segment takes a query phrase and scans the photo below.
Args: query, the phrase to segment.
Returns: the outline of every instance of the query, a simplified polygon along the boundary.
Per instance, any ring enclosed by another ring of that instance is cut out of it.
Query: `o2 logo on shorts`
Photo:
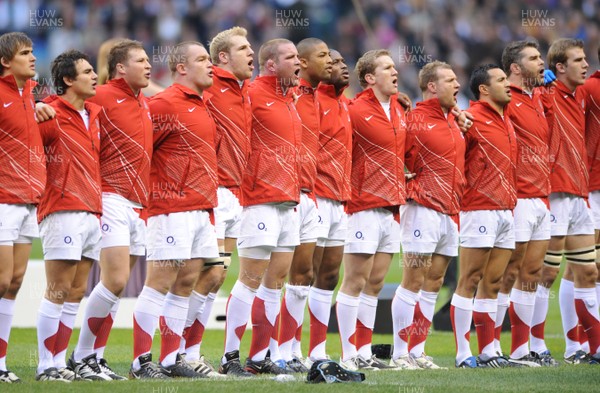
[[[267,230],[266,226],[264,222],[259,222],[257,226],[258,230],[263,231],[267,231]]]
[[[108,224],[102,224],[101,228],[102,232],[110,232],[110,228]]]
[[[361,231],[357,231],[355,234],[355,237],[360,240],[363,240],[364,238],[363,233]]]
[[[417,230],[414,231],[413,234],[415,238],[421,238],[421,231],[417,229]]]
[[[321,216],[319,214],[318,217],[318,222],[319,224],[323,224],[323,220]]]
[[[69,236],[65,236],[64,239],[64,243],[67,244],[72,244],[72,238]]]
[[[553,214],[551,214],[550,217],[550,222],[552,223],[556,223],[557,221],[556,216]]]
[[[172,245],[176,245],[176,242],[173,236],[168,236],[166,239],[167,244]]]
[[[480,226],[479,228],[479,232],[482,234],[486,234],[487,232],[487,230],[485,226]]]

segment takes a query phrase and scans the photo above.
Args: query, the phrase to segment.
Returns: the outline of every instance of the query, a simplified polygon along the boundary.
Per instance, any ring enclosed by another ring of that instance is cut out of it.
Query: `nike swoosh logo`
[[[4,103],[3,105],[5,109],[6,108],[12,105],[14,103],[12,102],[8,103]]]
[[[193,108],[188,108],[188,112],[190,112],[190,113],[194,111],[196,108],[197,107],[191,107]]]
[[[332,110],[330,109],[326,111],[324,111],[324,116],[325,116]]]
[[[371,121],[369,120],[374,116],[372,115],[368,117],[365,117],[366,122],[367,121]]]
[[[437,124],[433,124],[429,125],[430,124],[427,125],[428,129],[430,129],[434,128]]]
[[[564,95],[564,98],[567,99],[568,97],[568,95]]]
[[[519,107],[523,104],[521,103],[516,103],[516,106]]]
[[[220,89],[221,93],[223,93],[227,91],[228,90],[230,89],[228,88],[224,88]]]
[[[487,123],[488,125],[492,123],[494,121],[486,121],[486,125]]]
[[[241,240],[243,241],[239,241],[237,244],[238,246],[242,245],[245,241],[246,240]]]
[[[268,102],[265,104],[269,107],[273,105],[275,103],[273,102],[268,103],[270,102]]]
[[[125,101],[127,99],[119,99],[121,100],[118,99],[116,100],[118,104],[119,104]]]

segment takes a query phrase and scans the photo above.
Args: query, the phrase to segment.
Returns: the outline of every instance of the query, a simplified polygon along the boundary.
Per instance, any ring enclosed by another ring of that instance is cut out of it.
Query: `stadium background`
[[[49,66],[52,59],[66,49],[77,48],[89,54],[95,62],[98,48],[105,39],[116,37],[127,37],[142,41],[153,65],[152,78],[164,86],[170,83],[166,60],[171,46],[182,40],[197,40],[206,44],[219,31],[237,25],[246,27],[255,52],[259,50],[260,44],[271,38],[284,37],[296,42],[310,36],[317,36],[342,53],[351,69],[361,54],[370,49],[385,48],[391,51],[399,72],[399,87],[415,100],[419,100],[417,73],[424,64],[436,59],[447,61],[453,66],[462,86],[461,107],[468,107],[467,81],[473,67],[484,62],[499,62],[502,50],[507,42],[530,37],[539,40],[544,56],[552,40],[561,37],[575,37],[585,40],[590,71],[598,68],[597,49],[600,42],[600,0],[525,0],[513,1],[491,0],[274,0],[61,0],[49,1],[27,0],[0,0],[0,32],[23,31],[33,38],[41,85],[50,85]],[[355,77],[350,94],[358,90]]]

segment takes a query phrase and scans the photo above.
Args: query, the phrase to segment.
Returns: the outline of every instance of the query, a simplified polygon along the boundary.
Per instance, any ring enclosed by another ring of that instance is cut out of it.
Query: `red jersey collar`
[[[556,80],[556,85],[559,91],[565,94],[567,94],[573,97],[575,97],[577,90],[571,91],[564,83],[558,80]]]
[[[0,78],[0,82],[5,84],[17,92],[19,90],[16,82],[16,78],[11,74],[1,77]],[[30,79],[25,82],[25,84],[23,87],[23,97],[27,96],[31,93],[33,88],[37,86],[37,82]]]
[[[187,96],[197,98],[201,100],[205,100],[209,99],[212,95],[205,90],[203,92],[201,96],[197,91],[178,83],[173,83],[172,87],[179,90],[184,94]]]
[[[294,100],[292,92],[294,91],[294,87],[292,86],[289,87],[286,95],[283,95],[283,89],[280,88],[280,83],[278,82],[279,78],[276,76],[258,76],[254,81],[255,83],[263,85],[269,87],[272,92],[283,100],[286,101],[290,101]]]
[[[318,89],[318,85],[317,88],[313,88],[311,84],[303,78],[299,78],[299,85],[297,89],[297,91],[303,94],[309,94],[314,95],[314,92]]]
[[[589,78],[591,79],[592,78],[596,78],[600,79],[600,70],[595,71]]]
[[[483,101],[477,100],[479,101],[470,101],[470,106],[478,106],[478,105],[482,106],[486,108],[486,110],[490,111],[496,115],[501,118],[506,118],[507,115],[506,112],[508,105],[505,105],[503,109],[504,109],[504,115],[502,115],[493,107],[488,103]]]
[[[339,94],[336,94],[336,90],[334,85],[330,84],[320,83],[317,88],[318,91],[332,98],[337,98],[341,96],[348,86],[348,85],[343,87],[340,91]]]
[[[238,86],[240,81],[230,72],[221,68],[217,66],[213,66],[213,74],[215,75],[221,79],[228,80],[234,83]],[[249,80],[244,80],[242,84],[242,86],[244,86],[249,83]]]
[[[440,100],[436,97],[420,102],[416,103],[417,108],[423,108],[431,114],[440,119],[446,120],[446,117],[441,107]],[[452,115],[449,111],[448,116]]]
[[[116,79],[112,79],[108,81],[107,80],[107,84],[115,87],[132,97],[134,97],[136,100],[140,98],[140,96],[143,96],[141,89],[137,97],[131,88],[124,78],[120,78]]]
[[[49,104],[53,102],[58,102],[56,103],[64,108],[64,109],[75,112],[79,114],[79,111],[75,108],[74,108],[72,104],[66,100],[61,96],[56,95],[52,95],[47,97],[43,100],[44,103]],[[97,105],[90,102],[85,101],[84,106],[85,109],[89,114],[91,118],[95,113],[100,111],[100,107]]]

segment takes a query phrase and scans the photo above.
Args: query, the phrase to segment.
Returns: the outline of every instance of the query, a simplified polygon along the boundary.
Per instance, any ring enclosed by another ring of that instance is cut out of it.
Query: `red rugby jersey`
[[[9,75],[0,78],[0,128],[0,203],[9,204],[39,204],[46,182],[46,160],[43,146],[35,116],[35,105],[32,90],[36,83],[28,79],[20,95],[14,76]]]
[[[596,71],[585,83],[582,88],[586,101],[586,120],[585,137],[588,156],[589,180],[589,191],[595,191],[600,190],[600,71]]]
[[[348,106],[348,100],[343,94],[343,90],[337,95],[334,86],[321,83],[318,87],[318,99],[320,107],[320,117],[321,131],[319,135],[319,149],[317,155],[317,177],[315,185],[315,192],[317,196],[338,201],[347,201],[350,197],[350,178],[352,166],[352,126]]]
[[[150,178],[151,192],[148,212],[149,216],[186,211],[213,209],[217,204],[217,191],[218,183],[215,141],[216,126],[205,105],[204,98],[188,87],[176,83],[149,99],[149,104],[152,114],[154,133],[154,150]]]
[[[474,123],[465,135],[466,145],[465,168],[466,186],[461,204],[461,211],[488,210],[511,210],[515,207],[517,199],[516,186],[516,176],[517,146],[516,137],[512,123],[505,109],[503,117],[487,103],[481,101],[472,102],[469,111],[474,115]]]
[[[372,89],[368,88],[357,95],[349,107],[353,130],[352,163],[352,172],[351,176],[352,196],[346,205],[349,213],[380,207],[397,207],[405,202],[404,154],[405,150],[406,126],[404,111],[397,101],[395,95],[390,98],[390,107],[391,121],[387,116]]]
[[[248,90],[249,81],[245,80],[241,85],[234,75],[218,66],[213,66],[213,85],[207,90],[211,95],[206,102],[208,108],[216,124],[217,129],[216,138],[216,144],[219,184],[228,188],[240,198],[239,188],[242,183],[242,176],[248,161],[250,150],[250,139],[252,123],[252,113]]]
[[[438,98],[433,98],[416,104],[416,108],[407,113],[406,117],[407,127],[405,163],[408,171],[417,175],[407,183],[407,199],[411,199],[424,206],[449,215],[457,215],[460,211],[460,203],[465,183],[464,169],[465,157],[465,139],[452,114],[444,115]]]
[[[84,105],[89,117],[89,130],[85,125],[80,113],[67,101],[59,96],[51,96],[44,101],[55,109],[56,117],[40,124],[40,131],[46,152],[47,162],[47,181],[44,193],[37,210],[37,215],[40,222],[47,216],[57,211],[83,211],[98,214],[102,214],[100,164],[99,114],[102,107],[87,101]]]
[[[551,112],[546,114],[550,130],[550,157],[554,159],[551,168],[551,192],[563,192],[587,198],[589,185],[588,162],[585,135],[585,95],[580,86],[574,92],[570,91],[561,81],[556,81],[556,84],[547,98],[551,108]]]
[[[242,182],[242,204],[245,206],[268,203],[279,203],[288,202],[299,203],[300,195],[300,151],[302,140],[302,123],[294,104],[291,90],[284,96],[275,76],[259,76],[250,84],[249,91],[253,116],[251,140],[251,152]]]
[[[549,129],[545,114],[541,96],[545,93],[536,87],[530,95],[517,86],[511,85],[512,100],[507,107],[507,113],[513,124],[517,139],[517,194],[519,198],[547,198],[550,193],[550,172],[551,158],[549,152]]]
[[[310,192],[314,191],[315,182],[317,174],[317,156],[319,148],[320,121],[319,112],[319,104],[317,98],[317,89],[313,88],[306,80],[300,78],[300,82],[296,91],[297,97],[296,108],[302,121],[302,145],[300,151],[300,156],[301,160],[300,167],[300,184],[303,191]]]
[[[131,201],[146,207],[148,202],[150,169],[152,153],[152,122],[146,98],[140,93],[136,96],[123,78],[109,80],[106,85],[97,86],[97,95],[88,100],[102,106],[100,117],[100,136],[101,140],[100,155],[100,163],[102,182],[102,191],[118,194]]]

